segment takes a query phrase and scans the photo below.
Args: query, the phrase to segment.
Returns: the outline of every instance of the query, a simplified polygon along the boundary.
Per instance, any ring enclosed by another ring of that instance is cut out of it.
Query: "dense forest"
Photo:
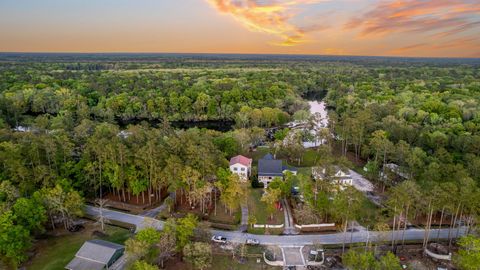
[[[394,183],[378,176],[384,164],[395,163],[423,190],[444,190],[442,200],[425,206],[433,211],[446,210],[461,216],[476,216],[480,207],[475,199],[480,181],[480,62],[472,60],[461,63],[457,60],[374,58],[347,58],[269,57],[171,56],[157,57],[149,56],[55,55],[25,55],[21,57],[0,55],[0,235],[0,254],[17,264],[23,261],[31,239],[42,232],[45,227],[68,226],[76,216],[80,216],[83,202],[109,192],[123,201],[131,198],[146,203],[164,190],[181,193],[192,204],[207,205],[212,188],[221,186],[214,182],[223,177],[220,168],[227,168],[227,160],[234,155],[247,152],[250,147],[268,141],[264,129],[281,126],[308,109],[307,98],[324,99],[329,106],[331,139],[339,145],[343,154],[352,153],[356,159],[366,160],[368,177],[389,189]],[[174,129],[173,121],[194,123],[200,121],[235,122],[235,129],[227,132],[199,128]],[[319,133],[317,137],[324,139],[326,133]]]

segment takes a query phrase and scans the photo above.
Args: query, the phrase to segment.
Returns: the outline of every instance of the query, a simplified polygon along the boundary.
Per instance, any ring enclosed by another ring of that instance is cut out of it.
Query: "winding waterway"
[[[320,101],[316,100],[318,101],[309,101],[308,103],[310,106],[310,110],[309,108],[310,113],[313,117],[314,121],[314,128],[308,131],[312,134],[314,138],[316,134],[316,133],[319,129],[328,127],[329,120],[328,116],[328,112],[326,108],[326,105],[324,101]],[[316,147],[322,144],[322,141],[318,140],[315,140],[311,141],[304,141],[302,145],[306,148],[311,148]]]

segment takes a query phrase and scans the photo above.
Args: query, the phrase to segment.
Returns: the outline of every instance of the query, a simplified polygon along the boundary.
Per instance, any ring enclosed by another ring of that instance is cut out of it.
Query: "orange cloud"
[[[274,44],[284,46],[293,46],[307,42],[305,35],[309,32],[321,30],[326,27],[322,25],[315,25],[303,27],[294,24],[290,21],[296,14],[296,12],[301,5],[311,4],[325,1],[323,0],[234,0],[206,0],[220,12],[230,14],[240,23],[252,31],[270,34],[276,36],[282,40]]]
[[[476,0],[426,0],[422,1],[412,0],[394,0],[396,1],[381,2],[373,9],[358,17],[351,19],[345,26],[346,29],[360,28],[362,36],[377,34],[383,35],[395,32],[432,32],[438,34],[445,32],[445,35],[457,34],[479,26],[480,1]]]

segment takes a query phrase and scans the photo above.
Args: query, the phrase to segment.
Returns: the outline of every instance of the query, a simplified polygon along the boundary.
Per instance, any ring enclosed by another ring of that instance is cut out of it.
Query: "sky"
[[[303,54],[338,55],[408,56],[421,57],[480,57],[480,0],[0,0],[0,52],[138,52],[193,53]]]

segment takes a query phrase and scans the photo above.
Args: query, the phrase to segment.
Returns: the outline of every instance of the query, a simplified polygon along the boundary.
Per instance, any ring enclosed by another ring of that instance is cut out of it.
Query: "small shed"
[[[100,270],[107,269],[119,258],[123,255],[125,248],[124,246],[110,242],[97,239],[89,240],[85,242],[76,254],[75,257],[65,268],[71,270]]]

